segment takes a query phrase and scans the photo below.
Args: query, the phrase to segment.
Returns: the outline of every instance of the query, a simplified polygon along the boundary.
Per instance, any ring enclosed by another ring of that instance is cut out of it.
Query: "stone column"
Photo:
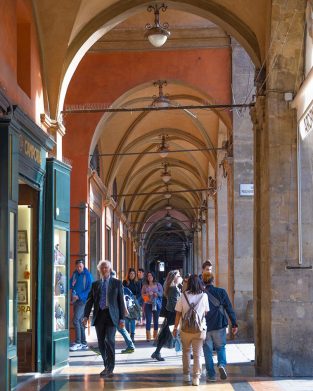
[[[257,78],[258,95],[256,107],[252,112],[255,131],[255,255],[254,265],[255,269],[256,335],[256,366],[259,372],[275,376],[313,376],[313,358],[312,351],[313,341],[312,326],[313,322],[312,299],[313,282],[311,270],[299,268],[298,259],[297,183],[297,134],[296,115],[284,98],[284,92],[297,90],[298,71],[302,68],[303,53],[301,51],[304,33],[305,1],[293,0],[276,0],[272,2],[270,32],[268,41],[272,43],[268,54],[266,79]]]
[[[216,284],[220,287],[228,290],[229,286],[228,281],[228,277],[229,269],[228,265],[229,261],[229,232],[228,209],[228,184],[227,173],[222,163],[225,157],[225,150],[219,150],[217,153],[217,170],[216,179],[217,185],[216,204],[217,232],[216,267]],[[221,122],[220,126],[219,137],[219,147],[227,140],[227,132],[225,127]]]
[[[233,208],[234,230],[234,305],[240,330],[240,337],[244,339],[248,338],[253,339],[253,218],[254,196],[240,196],[240,184],[253,184],[254,179],[253,168],[253,135],[252,122],[248,110],[239,111],[235,110],[233,113]],[[246,52],[234,39],[232,42],[232,75],[233,97],[234,103],[247,101],[250,102],[254,93],[254,66]]]
[[[210,197],[208,200],[207,214],[208,216],[208,257],[213,265],[213,269],[215,273],[216,267],[216,254],[215,250],[216,244],[215,225],[216,223],[215,218],[216,220],[215,213],[215,197],[213,198]]]

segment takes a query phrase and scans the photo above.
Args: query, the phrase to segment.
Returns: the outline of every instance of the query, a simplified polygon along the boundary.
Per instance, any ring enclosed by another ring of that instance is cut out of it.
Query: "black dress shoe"
[[[164,361],[166,360],[162,357],[161,357],[160,353],[154,352],[151,356],[151,358],[156,359],[158,361]]]
[[[106,374],[106,378],[113,378],[114,376],[114,375],[113,371],[109,371],[109,369]]]
[[[106,370],[108,369],[104,369],[100,374],[101,377],[103,377],[107,376],[108,371]]]

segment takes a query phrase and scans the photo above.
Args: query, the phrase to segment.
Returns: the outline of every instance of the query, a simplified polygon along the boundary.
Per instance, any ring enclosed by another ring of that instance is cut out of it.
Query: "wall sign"
[[[311,103],[305,114],[302,118],[299,123],[299,129],[302,140],[312,131],[313,127],[313,103]]]
[[[246,196],[246,197],[250,196],[254,196],[254,184],[240,184],[240,196]]]
[[[20,135],[20,152],[27,157],[38,164],[39,165],[41,165],[42,159],[41,154],[41,150],[22,135]]]

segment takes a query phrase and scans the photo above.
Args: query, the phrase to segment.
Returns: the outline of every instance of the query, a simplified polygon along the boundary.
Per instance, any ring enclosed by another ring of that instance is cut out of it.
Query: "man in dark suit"
[[[102,356],[105,368],[100,374],[100,376],[109,377],[113,377],[113,373],[115,364],[115,335],[117,327],[124,328],[124,302],[122,282],[110,276],[111,268],[111,263],[107,260],[99,262],[98,267],[100,275],[100,280],[93,282],[85,307],[83,322],[86,326],[92,307],[94,307],[93,318],[92,324],[94,325],[96,330],[99,348]]]

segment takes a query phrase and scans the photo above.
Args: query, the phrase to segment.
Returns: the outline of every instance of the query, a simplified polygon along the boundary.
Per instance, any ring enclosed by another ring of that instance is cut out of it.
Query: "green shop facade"
[[[69,301],[68,297],[69,277],[69,233],[70,211],[70,167],[54,158],[47,158],[47,153],[54,148],[54,141],[26,115],[16,106],[12,106],[4,95],[0,93],[0,318],[1,322],[0,345],[0,391],[14,390],[18,382],[19,374],[33,372],[50,372],[67,364],[69,348]]]

